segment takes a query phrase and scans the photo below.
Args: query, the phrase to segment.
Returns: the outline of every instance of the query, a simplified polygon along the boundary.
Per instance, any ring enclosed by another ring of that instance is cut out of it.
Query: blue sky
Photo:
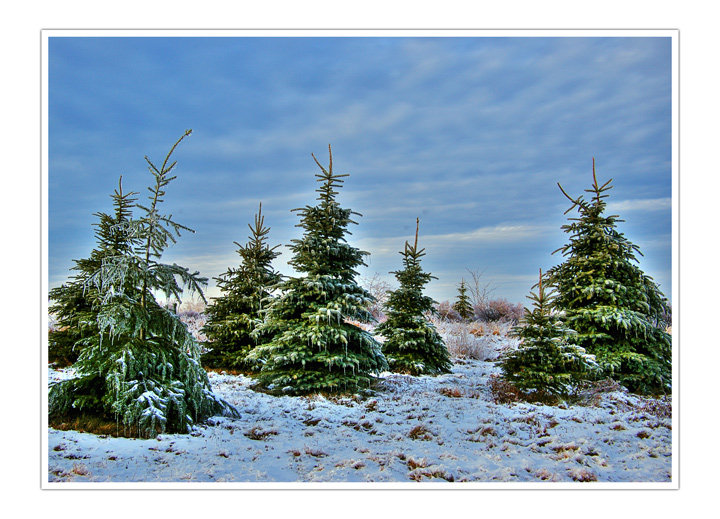
[[[371,253],[364,278],[379,273],[394,282],[389,272],[398,268],[403,241],[413,238],[415,218],[420,217],[420,245],[426,247],[425,269],[438,277],[426,291],[437,300],[453,299],[468,269],[480,271],[496,296],[523,303],[538,273],[563,260],[552,252],[567,241],[562,229],[568,204],[555,183],[560,182],[570,194],[580,194],[592,183],[592,156],[596,159],[598,180],[614,179],[609,208],[626,220],[619,228],[642,250],[641,266],[671,298],[671,129],[671,38],[599,38],[523,37],[415,38],[400,37],[288,38],[51,37],[49,41],[49,201],[49,286],[57,286],[67,279],[73,259],[86,257],[93,247],[93,212],[111,210],[110,196],[122,174],[124,189],[143,193],[151,181],[143,156],[161,162],[170,146],[189,127],[194,132],[176,152],[178,179],[168,187],[166,208],[179,222],[195,229],[167,251],[166,258],[213,278],[238,262],[233,241],[244,242],[258,202],[262,201],[272,245],[300,237],[297,215],[289,210],[315,202],[315,165],[310,154],[327,163],[327,145],[332,144],[335,171],[350,174],[338,198],[341,204],[363,214],[347,241]],[[275,263],[280,272],[291,275],[286,251]],[[212,280],[207,295],[218,295]]]

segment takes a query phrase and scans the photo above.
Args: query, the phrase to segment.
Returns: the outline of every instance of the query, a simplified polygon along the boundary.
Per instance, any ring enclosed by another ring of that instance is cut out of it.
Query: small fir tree
[[[554,292],[546,289],[540,269],[539,282],[532,287],[537,289],[537,294],[532,292],[528,297],[533,303],[533,310],[525,308],[525,314],[519,325],[513,329],[512,334],[522,340],[519,348],[503,355],[499,362],[504,378],[524,392],[542,395],[565,396],[573,392],[579,383],[593,377],[598,370],[593,356],[586,353],[584,349],[572,343],[575,332],[564,325],[558,314],[552,311]]]
[[[579,215],[561,228],[570,235],[569,243],[558,249],[567,260],[549,270],[549,279],[557,288],[556,307],[564,312],[567,326],[578,332],[576,342],[595,356],[604,374],[613,378],[634,392],[647,393],[668,392],[671,387],[671,337],[665,330],[668,323],[663,320],[669,310],[667,302],[655,282],[638,267],[635,253],[641,254],[638,248],[616,229],[619,216],[605,214],[607,193],[612,179],[600,186],[597,180],[593,158],[593,185],[585,191],[592,195],[592,200],[586,200],[581,196],[573,198],[558,184],[562,192],[572,203],[566,214],[577,207]]]
[[[418,241],[419,219],[416,219],[415,243],[411,245],[406,241],[404,249],[401,253],[403,259],[403,269],[394,273],[401,286],[390,294],[386,303],[387,320],[379,325],[375,331],[386,338],[382,348],[392,371],[417,375],[435,375],[450,372],[452,366],[448,350],[433,324],[426,319],[426,313],[436,313],[434,300],[422,293],[424,286],[432,279],[437,279],[430,274],[422,271],[420,263],[425,249],[418,250]]]
[[[295,209],[301,217],[300,227],[304,230],[303,237],[290,245],[294,258],[288,263],[304,276],[287,279],[278,286],[283,292],[269,307],[265,321],[254,333],[267,333],[273,337],[271,342],[259,345],[250,352],[248,358],[262,365],[257,377],[261,385],[271,390],[297,394],[318,391],[352,391],[369,385],[373,374],[382,371],[387,365],[379,345],[372,335],[353,323],[370,323],[373,319],[368,309],[373,300],[372,296],[356,282],[356,268],[364,264],[363,258],[367,253],[351,246],[346,242],[347,226],[352,223],[351,216],[360,214],[340,207],[336,199],[337,191],[347,174],[340,175],[333,172],[332,153],[329,146],[330,160],[327,170],[312,156],[322,172],[315,175],[322,185],[317,189],[319,205]]]
[[[100,268],[104,259],[127,253],[130,245],[125,227],[131,216],[131,208],[136,200],[133,192],[123,193],[121,176],[117,188],[111,196],[114,208],[114,214],[100,212],[93,215],[98,218],[98,222],[94,223],[97,245],[88,258],[78,260],[74,260],[75,266],[71,268],[78,273],[67,283],[49,291],[49,298],[53,303],[48,310],[56,318],[55,329],[49,333],[49,346],[48,357],[50,361],[62,366],[70,365],[76,361],[83,347],[83,339],[93,336],[98,334],[97,321],[98,308],[100,302],[97,289],[87,284],[89,277]]]
[[[465,285],[464,279],[462,279],[458,291],[458,299],[452,307],[464,320],[469,320],[473,318],[474,314],[474,310],[467,294],[467,289]]]
[[[164,432],[188,432],[193,424],[217,413],[237,414],[234,409],[212,393],[206,373],[199,365],[199,346],[185,325],[176,314],[159,304],[155,298],[154,290],[179,300],[184,286],[202,295],[201,285],[207,280],[177,264],[169,265],[160,262],[163,251],[184,231],[194,231],[173,221],[171,215],[163,215],[159,210],[167,186],[175,177],[168,176],[177,163],[168,164],[173,151],[189,133],[189,129],[173,146],[159,169],[145,157],[155,181],[150,191],[148,206],[134,205],[145,214],[137,219],[129,218],[116,228],[122,230],[124,245],[117,254],[104,257],[100,266],[86,281],[86,286],[97,291],[98,301],[96,322],[98,332],[84,340],[85,347],[76,364],[76,377],[51,385],[49,395],[49,411],[51,423],[90,416],[122,424],[126,434],[147,437]]]
[[[201,357],[202,363],[205,367],[239,369],[251,371],[254,367],[245,360],[250,350],[259,343],[269,342],[270,337],[265,334],[251,335],[262,319],[261,311],[269,304],[273,287],[281,281],[282,276],[273,269],[271,263],[280,253],[274,250],[280,245],[270,247],[267,243],[267,238],[270,228],[265,226],[261,203],[253,225],[247,224],[251,232],[245,245],[234,242],[238,247],[237,252],[242,259],[239,268],[230,268],[223,274],[215,279],[224,296],[213,299],[213,304],[206,309],[207,321],[202,330],[208,339],[206,346],[211,349]]]

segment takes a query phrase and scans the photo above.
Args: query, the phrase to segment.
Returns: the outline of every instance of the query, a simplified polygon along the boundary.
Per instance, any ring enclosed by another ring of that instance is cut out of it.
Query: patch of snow
[[[672,419],[658,412],[658,401],[619,391],[600,393],[587,405],[494,404],[488,384],[490,375],[500,373],[494,363],[473,359],[456,359],[451,373],[436,377],[382,373],[373,390],[361,395],[337,397],[311,396],[272,396],[252,390],[253,380],[241,375],[208,373],[214,393],[236,406],[241,418],[214,417],[188,434],[165,434],[149,440],[108,437],[70,431],[48,429],[48,477],[51,482],[441,482],[562,482],[585,481],[622,482],[670,482],[672,470]],[[49,370],[50,382],[72,377],[72,370]]]

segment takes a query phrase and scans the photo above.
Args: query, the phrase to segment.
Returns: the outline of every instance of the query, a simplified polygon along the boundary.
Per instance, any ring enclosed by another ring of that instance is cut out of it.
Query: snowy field
[[[495,404],[489,382],[499,371],[492,361],[455,357],[452,373],[437,377],[417,377],[385,373],[373,391],[353,397],[276,397],[253,391],[250,377],[209,373],[213,390],[240,410],[240,419],[214,417],[188,435],[165,434],[148,441],[48,429],[48,482],[57,482],[391,482],[396,483],[431,482],[671,482],[672,467],[672,424],[669,400],[642,398],[617,390],[589,395],[583,404],[550,406],[523,403]],[[503,337],[470,337],[478,350],[492,348],[485,357],[490,360],[501,348],[512,347],[514,342]],[[49,369],[49,381],[72,376],[72,371]],[[449,346],[457,337],[446,335]]]

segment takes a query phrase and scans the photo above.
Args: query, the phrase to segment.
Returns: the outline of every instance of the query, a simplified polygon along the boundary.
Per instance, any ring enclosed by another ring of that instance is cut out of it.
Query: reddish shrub
[[[515,304],[511,303],[506,299],[495,299],[479,304],[474,307],[475,316],[477,320],[486,322],[493,321],[508,321],[516,323],[524,316],[524,306],[519,303]]]

